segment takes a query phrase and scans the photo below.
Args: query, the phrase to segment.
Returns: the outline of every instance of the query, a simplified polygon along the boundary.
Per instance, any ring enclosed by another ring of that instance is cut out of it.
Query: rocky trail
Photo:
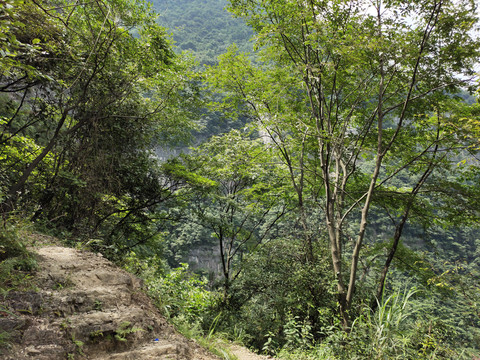
[[[10,292],[2,307],[8,310],[0,313],[0,330],[14,334],[11,338],[12,346],[8,353],[3,358],[7,360],[33,359],[37,360],[74,359],[133,359],[140,360],[144,359],[213,360],[219,358],[209,353],[192,340],[188,340],[177,332],[164,318],[146,295],[142,292],[140,280],[115,266],[100,255],[58,246],[45,246],[37,249],[39,269],[35,276],[38,290],[26,292]],[[264,358],[249,352],[241,347],[233,346],[231,350],[239,360],[259,360]]]

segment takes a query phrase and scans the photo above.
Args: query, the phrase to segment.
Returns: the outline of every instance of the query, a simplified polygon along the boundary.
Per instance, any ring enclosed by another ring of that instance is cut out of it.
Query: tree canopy
[[[1,167],[3,208],[7,210],[22,205],[34,208],[36,218],[54,219],[70,230],[97,229],[108,219],[123,223],[136,215],[148,220],[146,209],[152,209],[166,194],[151,152],[155,144],[164,144],[186,139],[194,126],[193,119],[197,92],[189,60],[175,55],[164,29],[156,23],[156,14],[142,1],[100,1],[81,5],[68,1],[52,3],[47,1],[20,2],[11,0],[3,9],[2,24],[7,41],[3,43],[2,71],[0,83],[2,107]]]
[[[377,1],[370,4],[362,1],[268,1],[232,0],[230,9],[238,16],[246,19],[255,31],[255,38],[265,60],[263,68],[259,70],[233,51],[226,55],[217,67],[211,68],[212,86],[222,88],[228,94],[220,108],[236,107],[241,100],[247,105],[247,111],[272,138],[285,164],[296,162],[291,168],[292,184],[297,187],[304,181],[306,171],[317,177],[318,204],[324,216],[323,227],[330,243],[332,268],[337,280],[337,293],[345,328],[349,326],[362,250],[371,240],[365,238],[372,206],[383,206],[396,226],[383,268],[379,275],[377,297],[382,293],[386,274],[399,243],[403,227],[416,206],[421,206],[421,190],[450,166],[455,166],[470,144],[460,139],[450,125],[455,115],[451,111],[457,92],[474,84],[474,63],[478,58],[479,42],[472,32],[477,23],[473,2],[427,1],[418,4],[414,2]],[[410,174],[408,183],[402,181],[404,174]],[[394,203],[386,204],[385,198],[395,199]],[[313,169],[308,163],[316,159]]]

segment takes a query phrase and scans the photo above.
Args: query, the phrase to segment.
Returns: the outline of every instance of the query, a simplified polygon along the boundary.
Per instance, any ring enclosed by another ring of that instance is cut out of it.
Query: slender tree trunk
[[[396,227],[392,245],[389,252],[382,271],[378,285],[375,298],[371,302],[371,308],[374,312],[378,305],[377,300],[381,299],[385,285],[386,277],[392,261],[397,250],[398,246],[403,230],[405,224],[408,217],[408,208],[404,214],[400,223]]]
[[[384,290],[386,278],[388,272],[398,247],[403,231],[405,225],[414,202],[414,200],[420,189],[433,172],[435,159],[439,148],[438,143],[440,136],[440,124],[438,124],[436,139],[437,143],[434,148],[433,157],[429,164],[429,165],[421,177],[412,190],[401,220],[396,226],[393,242],[387,257],[383,268],[381,274],[376,293],[376,297],[371,301],[371,307],[374,311],[378,305],[377,299],[380,299]],[[437,114],[439,119],[440,114]]]

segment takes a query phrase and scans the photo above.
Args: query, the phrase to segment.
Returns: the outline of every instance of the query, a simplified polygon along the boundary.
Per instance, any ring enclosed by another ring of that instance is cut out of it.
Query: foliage
[[[366,309],[363,316],[358,317],[352,327],[352,336],[355,337],[357,331],[356,326],[365,328],[357,332],[361,333],[366,332],[365,336],[368,339],[367,346],[364,351],[364,356],[372,358],[394,358],[395,356],[406,357],[406,351],[409,347],[408,340],[406,336],[404,328],[407,318],[413,314],[408,308],[410,298],[415,294],[416,290],[409,290],[401,294],[397,292],[390,295],[384,299],[378,300],[378,307],[375,313],[371,314],[371,309]],[[361,341],[356,341],[355,346],[360,348]]]
[[[16,209],[29,214],[36,221],[81,238],[103,238],[101,249],[111,256],[139,245],[157,246],[159,228],[153,223],[157,206],[172,195],[169,187],[174,185],[162,176],[152,150],[155,144],[167,144],[186,141],[194,125],[191,119],[196,110],[197,88],[190,58],[176,56],[164,29],[156,23],[156,15],[147,4],[139,0],[115,0],[76,4],[66,1],[53,5],[49,1],[23,2],[9,2],[2,24],[10,41],[11,54],[1,60],[6,71],[1,73],[0,168],[2,210],[6,212]]]
[[[76,353],[80,354],[79,355],[83,356],[85,355],[83,351],[84,342],[81,341],[76,339],[74,334],[72,334],[71,338],[72,342],[75,346]],[[68,354],[68,357],[74,358],[74,354]]]
[[[29,232],[28,226],[17,218],[12,217],[1,220],[0,243],[0,299],[4,299],[8,296],[10,291],[18,291],[34,289],[35,285],[32,280],[32,276],[37,268],[37,260],[35,256],[27,247],[27,235]],[[0,333],[0,354],[2,354],[2,349],[10,347],[12,334],[10,332],[1,330]],[[9,315],[13,315],[6,305],[0,305],[0,312],[2,316]]]
[[[48,79],[48,76],[44,74],[29,62],[24,62],[25,57],[30,61],[35,57],[41,56],[42,46],[40,36],[48,37],[53,29],[50,22],[43,23],[45,32],[42,35],[38,28],[33,29],[32,34],[33,36],[29,38],[24,36],[26,25],[21,17],[26,14],[21,11],[17,11],[21,8],[27,10],[22,1],[14,0],[7,0],[2,3],[0,26],[0,39],[1,47],[0,51],[2,58],[0,62],[0,74],[9,76],[22,71],[27,79]],[[36,14],[31,17],[34,18]]]
[[[15,220],[9,219],[2,222],[2,230],[0,233],[0,290],[3,297],[7,296],[9,291],[20,288],[25,288],[29,286],[29,281],[31,274],[37,267],[37,263],[33,254],[27,249],[27,245],[25,241],[26,227],[18,224]]]
[[[233,305],[229,314],[225,314],[223,318],[231,320],[220,324],[220,328],[226,331],[233,323],[245,333],[244,340],[248,346],[261,350],[275,351],[290,344],[289,348],[298,346],[303,335],[305,339],[309,338],[304,331],[307,327],[317,340],[322,332],[331,326],[332,314],[335,308],[335,299],[332,292],[334,283],[328,276],[318,279],[318,273],[328,274],[329,267],[326,249],[318,245],[315,249],[316,260],[313,264],[306,259],[302,244],[296,241],[298,233],[292,232],[291,237],[271,239],[256,251],[245,257],[244,264],[244,270],[232,290],[233,295],[231,301]],[[318,280],[313,283],[312,279]]]
[[[182,209],[183,221],[188,221],[184,226],[192,229],[191,223],[199,225],[203,230],[184,234],[189,237],[200,234],[208,237],[203,241],[205,245],[218,244],[219,260],[222,270],[225,299],[228,303],[229,288],[242,271],[241,261],[243,254],[252,251],[264,241],[286,211],[282,189],[283,181],[281,169],[270,163],[268,150],[263,147],[261,141],[249,139],[249,134],[237,130],[233,130],[222,136],[215,136],[189,154],[181,156],[182,162],[172,161],[169,165],[172,172],[183,178],[190,188],[191,194],[188,198],[186,207]],[[175,243],[183,239],[172,239]],[[186,239],[190,244],[192,240]]]
[[[174,51],[191,54],[196,59],[198,67],[202,68],[208,64],[215,64],[219,55],[225,52],[233,42],[244,51],[252,51],[252,45],[249,40],[253,33],[241,20],[233,18],[231,14],[226,10],[227,1],[223,0],[151,0],[153,7],[160,15],[157,22],[172,32],[172,38],[175,43]],[[198,121],[199,127],[192,132],[192,136],[195,140],[195,145],[199,145],[213,135],[219,135],[234,129],[242,129],[246,124],[248,119],[244,117],[239,119],[231,119],[218,112],[209,110],[203,106],[199,112]],[[201,96],[208,102],[212,98],[218,99],[223,94],[211,93],[202,86]],[[186,148],[180,148],[180,152],[185,152]]]
[[[475,353],[459,349],[456,343],[448,343],[448,335],[441,333],[442,322],[438,322],[429,326],[425,324],[425,318],[433,310],[427,306],[423,306],[425,299],[420,293],[413,289],[411,290],[396,291],[384,298],[378,305],[378,309],[374,312],[369,308],[365,308],[363,314],[356,319],[349,334],[342,333],[340,326],[323,340],[315,342],[306,348],[289,348],[285,346],[276,351],[276,356],[281,359],[411,359],[448,359],[452,358],[471,359]],[[296,338],[300,339],[299,324],[296,322],[297,330],[291,332],[297,334]]]
[[[216,327],[220,315],[215,315],[221,295],[207,290],[207,280],[189,272],[187,263],[175,269],[164,268],[158,265],[162,261],[158,259],[141,260],[134,252],[130,253],[124,266],[129,271],[133,271],[144,279],[148,294],[158,307],[184,336],[195,339],[198,343],[223,359],[236,359],[228,350],[225,335],[218,333]]]
[[[225,9],[227,2],[223,0],[153,0],[152,3],[155,8],[160,14],[159,23],[168,28],[173,32],[173,38],[177,44],[179,50],[185,50],[193,53],[201,64],[214,64],[217,56],[225,52],[229,45],[236,42],[242,50],[248,51],[251,46],[248,41],[252,34],[251,30],[240,20],[233,18]]]
[[[127,340],[127,335],[135,333],[139,331],[144,331],[144,330],[140,328],[134,327],[132,325],[129,321],[125,321],[120,324],[116,330],[115,328],[115,337],[114,335],[115,340],[122,342],[126,342]]]
[[[150,272],[145,272],[143,275],[149,294],[155,301],[157,306],[164,311],[167,316],[174,319],[178,317],[182,317],[190,323],[201,322],[203,316],[209,308],[214,306],[216,302],[216,295],[206,290],[207,280],[198,277],[189,273],[187,264],[182,264],[179,268],[173,269],[162,275],[158,273]]]
[[[4,348],[8,347],[10,345],[9,341],[11,336],[10,333],[3,331],[1,331],[0,334],[0,350]],[[0,355],[2,352],[0,351]]]
[[[459,150],[468,148],[470,144],[459,139],[451,127],[453,102],[461,102],[453,96],[461,86],[469,86],[480,42],[462,29],[451,26],[462,18],[467,29],[476,25],[476,17],[471,2],[425,2],[418,8],[409,2],[377,2],[368,7],[363,2],[261,1],[232,0],[230,9],[249,23],[256,33],[257,44],[265,61],[255,66],[233,48],[221,58],[218,66],[209,68],[209,78],[213,88],[221,88],[227,95],[215,108],[233,113],[243,112],[255,120],[268,135],[277,150],[278,157],[291,171],[291,186],[297,193],[301,209],[305,188],[316,194],[316,204],[321,210],[330,244],[332,268],[336,277],[338,302],[345,329],[349,328],[351,311],[356,305],[356,282],[359,277],[363,249],[370,243],[366,233],[374,206],[381,208],[392,221],[392,242],[380,266],[376,269],[377,287],[372,297],[381,294],[406,223],[431,197],[422,195],[422,189],[456,165],[455,159],[464,156]],[[410,15],[416,21],[404,22]]]
[[[206,333],[209,346],[216,343],[216,335],[238,340],[283,359],[470,358],[478,355],[480,337],[478,280],[480,177],[478,162],[479,102],[472,96],[473,66],[479,55],[479,39],[473,36],[477,21],[472,1],[341,1],[272,1],[230,0],[230,10],[249,23],[256,35],[256,55],[245,54],[245,39],[251,33],[220,11],[223,1],[155,1],[159,9],[164,9],[162,23],[185,27],[172,30],[181,50],[193,50],[207,69],[201,77],[192,70],[196,65],[190,56],[178,55],[151,7],[139,0],[105,0],[85,3],[5,0],[0,15],[0,201],[3,214],[20,213],[38,224],[70,236],[80,247],[100,251],[143,278],[154,301],[176,325],[195,336]],[[0,234],[0,283],[3,295],[23,284],[35,267],[18,227],[7,220]],[[184,263],[193,247],[215,248],[218,268],[207,281]],[[200,138],[223,132],[181,156],[160,164],[153,149],[188,142],[195,127]],[[119,342],[135,329],[124,323],[117,332]],[[221,38],[212,36],[214,17],[218,23]],[[212,100],[209,112],[202,108],[206,99]],[[405,291],[405,282],[422,291]],[[210,37],[209,45],[200,44],[201,37]],[[216,63],[211,57],[226,50]],[[226,48],[234,37],[240,44]]]

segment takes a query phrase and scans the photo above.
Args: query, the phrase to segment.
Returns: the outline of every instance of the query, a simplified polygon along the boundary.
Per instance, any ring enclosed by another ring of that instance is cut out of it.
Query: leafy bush
[[[206,278],[201,278],[188,272],[188,264],[182,264],[179,268],[173,269],[162,277],[151,277],[146,279],[147,286],[150,294],[154,296],[161,308],[165,309],[168,314],[173,318],[182,314],[192,321],[199,319],[205,310],[214,305],[215,301],[215,294],[205,289],[208,282]]]
[[[195,328],[195,324],[200,325],[210,326],[212,322],[206,322],[204,318],[208,316],[210,309],[214,308],[219,298],[215,292],[211,292],[206,289],[209,280],[205,278],[189,272],[188,268],[188,264],[183,264],[179,267],[174,269],[169,269],[159,257],[155,256],[147,260],[140,259],[138,255],[131,251],[129,255],[125,258],[127,262],[124,266],[127,271],[134,273],[141,277],[145,282],[149,295],[154,301],[157,307],[164,311],[165,315],[173,320],[177,319],[180,322],[190,323]]]

